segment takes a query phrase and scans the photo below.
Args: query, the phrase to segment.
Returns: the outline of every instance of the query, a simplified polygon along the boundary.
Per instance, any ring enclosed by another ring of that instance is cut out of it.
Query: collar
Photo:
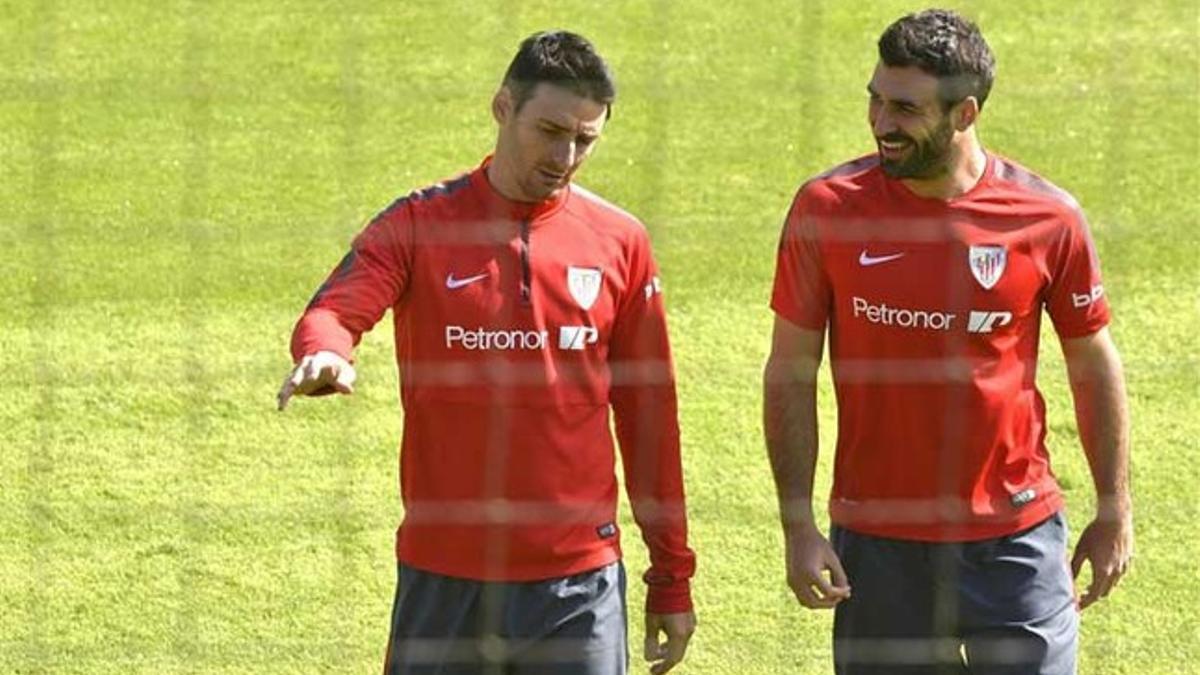
[[[995,171],[995,157],[985,149],[985,167],[978,180],[964,193],[947,199],[932,197],[926,197],[913,192],[902,180],[888,178],[879,165],[878,169],[886,184],[910,200],[919,203],[931,205],[938,207],[952,206],[958,203],[971,200],[991,184]]]
[[[488,213],[494,214],[515,221],[535,222],[551,215],[561,209],[569,198],[573,186],[569,184],[552,198],[538,202],[522,202],[509,199],[500,194],[491,184],[487,177],[487,169],[493,159],[492,155],[487,155],[478,168],[469,175],[473,190],[480,196]]]

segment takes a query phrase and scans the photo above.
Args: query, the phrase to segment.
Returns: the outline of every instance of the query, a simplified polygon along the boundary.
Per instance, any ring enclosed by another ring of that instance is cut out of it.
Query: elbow
[[[763,372],[764,387],[771,389],[781,387],[786,388],[802,385],[815,385],[820,364],[820,359],[808,356],[782,358],[772,353],[767,359]]]

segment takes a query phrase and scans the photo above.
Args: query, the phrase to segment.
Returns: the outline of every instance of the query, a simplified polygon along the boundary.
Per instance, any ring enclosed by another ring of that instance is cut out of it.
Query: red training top
[[[984,176],[968,193],[950,200],[924,199],[884,174],[875,155],[849,162],[803,185],[786,219],[779,250],[772,306],[778,315],[801,328],[824,330],[827,323],[839,421],[830,511],[833,522],[850,529],[885,537],[932,541],[975,540],[1005,535],[1032,526],[1061,508],[1063,501],[1046,450],[1044,402],[1035,385],[1041,310],[1045,307],[1061,339],[1088,336],[1108,324],[1109,312],[1087,223],[1077,203],[1068,194],[1009,160],[989,154]]]
[[[491,187],[485,173],[490,157],[476,171],[407,195],[383,212],[358,235],[350,252],[317,293],[295,328],[291,346],[294,359],[324,349],[349,358],[360,337],[392,307],[405,422],[400,457],[400,484],[405,513],[396,541],[397,558],[410,566],[450,576],[489,581],[526,581],[570,575],[607,565],[621,557],[616,520],[617,486],[608,411],[613,407],[628,496],[650,554],[648,610],[663,613],[691,610],[689,585],[695,558],[687,543],[675,389],[660,285],[646,230],[635,218],[577,186],[566,187],[553,199],[535,205],[506,200]]]

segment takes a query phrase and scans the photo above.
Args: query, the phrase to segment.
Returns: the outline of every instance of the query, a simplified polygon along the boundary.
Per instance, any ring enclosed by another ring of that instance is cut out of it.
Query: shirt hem
[[[872,536],[903,540],[934,542],[961,542],[983,540],[1006,536],[1025,530],[1062,510],[1064,503],[1060,492],[1022,509],[1010,518],[999,519],[980,516],[977,520],[965,520],[957,522],[940,522],[929,525],[906,525],[884,524],[861,518],[855,518],[855,509],[830,503],[831,522],[845,529]]]
[[[532,582],[574,575],[598,569],[621,559],[620,553],[611,547],[568,561],[556,561],[540,564],[480,566],[476,564],[458,564],[431,556],[424,556],[407,551],[397,551],[397,560],[410,567],[439,575],[476,581],[495,582]],[[481,557],[472,561],[476,563],[484,561]]]

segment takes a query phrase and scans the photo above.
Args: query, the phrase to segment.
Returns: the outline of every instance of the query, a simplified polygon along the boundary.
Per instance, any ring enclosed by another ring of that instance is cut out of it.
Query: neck
[[[485,175],[489,183],[495,191],[508,200],[520,202],[528,201],[512,177],[512,172],[508,170],[500,153],[496,153],[486,168]]]
[[[958,133],[950,153],[947,171],[936,177],[927,179],[903,179],[902,181],[909,190],[922,197],[947,200],[963,195],[974,187],[981,179],[986,169],[986,156],[973,128],[965,132]]]

